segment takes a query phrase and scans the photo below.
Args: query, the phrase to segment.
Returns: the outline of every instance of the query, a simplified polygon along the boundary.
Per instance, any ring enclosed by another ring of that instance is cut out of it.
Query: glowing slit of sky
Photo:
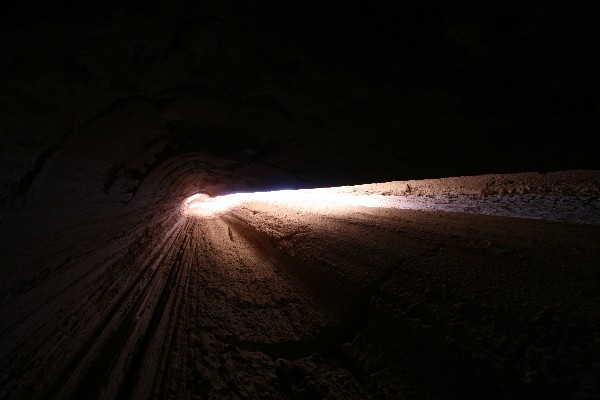
[[[334,213],[346,213],[353,206],[431,211],[456,212],[490,215],[555,220],[565,220],[589,223],[600,225],[600,200],[583,196],[547,195],[541,197],[535,194],[527,194],[506,196],[500,194],[487,196],[482,194],[458,195],[439,194],[435,195],[410,195],[380,190],[370,185],[355,186],[248,193],[241,193],[212,197],[200,193],[189,197],[183,202],[181,210],[184,215],[205,218],[216,218],[235,208],[252,204],[258,207],[291,207],[296,210]]]
[[[384,196],[372,194],[353,193],[351,187],[347,187],[270,191],[271,192],[238,193],[213,197],[199,193],[189,197],[183,202],[182,211],[184,215],[208,218],[215,218],[239,206],[254,202],[298,207],[304,209],[324,209],[341,208],[352,206],[381,207],[385,206],[386,200]]]

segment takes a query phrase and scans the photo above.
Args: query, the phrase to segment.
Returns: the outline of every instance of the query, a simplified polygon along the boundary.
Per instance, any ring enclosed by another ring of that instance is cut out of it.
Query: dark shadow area
[[[520,201],[539,203],[552,215],[559,203],[575,213],[596,211],[600,181],[593,170],[600,170],[600,148],[595,143],[600,127],[600,46],[596,3],[497,1],[403,1],[390,5],[364,1],[314,0],[22,1],[3,7],[0,20],[0,322],[0,399],[97,398],[471,399],[598,398],[599,256],[597,217],[587,224],[514,219]],[[383,209],[316,212],[283,207],[248,206],[215,220],[194,220],[181,213],[184,198],[199,192],[209,195],[531,171],[543,174],[505,175],[461,180],[399,183],[390,191],[368,188],[378,195],[414,196],[426,206],[442,194],[450,205],[469,197],[481,210],[468,214]],[[495,200],[510,217],[482,217],[484,207]]]

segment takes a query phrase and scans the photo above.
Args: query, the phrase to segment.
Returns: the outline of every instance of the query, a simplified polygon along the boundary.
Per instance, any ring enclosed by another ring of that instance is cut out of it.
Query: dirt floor
[[[595,399],[600,395],[600,269],[600,225],[454,213],[350,206],[326,209],[254,202],[241,205],[217,218],[205,219],[181,214],[178,200],[170,200],[106,211],[100,208],[59,213],[60,207],[34,208],[3,220],[6,234],[2,239],[3,269],[1,296],[0,398],[144,399],[151,398],[247,398],[532,399]],[[437,192],[450,190],[450,181],[410,182],[413,188],[438,187]],[[597,173],[571,173],[583,180],[592,199]],[[487,178],[462,178],[460,186],[474,180],[489,182]],[[386,185],[400,190],[406,182]]]

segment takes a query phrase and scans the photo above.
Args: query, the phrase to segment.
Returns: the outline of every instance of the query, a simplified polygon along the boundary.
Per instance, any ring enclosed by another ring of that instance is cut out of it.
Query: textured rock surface
[[[41,4],[26,0],[2,10],[0,43],[0,398],[357,398],[599,398],[599,226],[450,213],[356,207],[337,212],[303,211],[290,206],[247,205],[211,221],[184,217],[179,208],[186,197],[197,192],[215,195],[233,192],[398,181],[350,189],[399,196],[497,196],[530,195],[587,198],[592,206],[598,202],[600,154],[591,134],[599,130],[596,21],[587,5],[529,5],[522,2],[463,6],[454,1],[437,8],[427,2],[406,2],[393,9],[343,2],[199,1],[61,3]],[[474,177],[422,180],[465,175]]]
[[[2,398],[188,398],[315,398],[594,398],[599,393],[598,290],[600,278],[597,268],[600,234],[598,225],[584,225],[451,213],[359,207],[323,210],[281,204],[254,202],[236,208],[216,219],[204,219],[180,214],[180,201],[159,191],[148,205],[135,201],[116,207],[86,199],[85,203],[24,205],[20,213],[6,218],[2,240],[3,268],[1,317],[2,321]],[[144,183],[156,191],[163,186],[149,179]],[[153,192],[142,186],[140,193]]]

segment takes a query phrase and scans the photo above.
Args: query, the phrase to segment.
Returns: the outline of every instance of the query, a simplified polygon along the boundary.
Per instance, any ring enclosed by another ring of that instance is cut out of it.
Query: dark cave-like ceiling
[[[95,122],[122,109],[141,116],[153,134],[144,133],[140,142],[105,169],[107,175],[164,140],[162,151],[152,153],[157,164],[176,154],[200,151],[239,161],[263,164],[288,172],[306,186],[501,172],[599,168],[599,152],[591,143],[592,132],[598,132],[599,111],[595,23],[588,5],[526,4],[518,1],[489,4],[450,2],[438,7],[429,2],[407,2],[390,7],[365,3],[273,1],[253,2],[169,2],[104,2],[95,6],[66,1],[56,5],[23,2],[5,13],[2,38],[1,98],[2,163],[6,172],[1,195],[6,198],[26,192],[47,160],[60,148]],[[95,131],[94,135],[115,141],[111,134]],[[144,173],[129,167],[131,175]]]

